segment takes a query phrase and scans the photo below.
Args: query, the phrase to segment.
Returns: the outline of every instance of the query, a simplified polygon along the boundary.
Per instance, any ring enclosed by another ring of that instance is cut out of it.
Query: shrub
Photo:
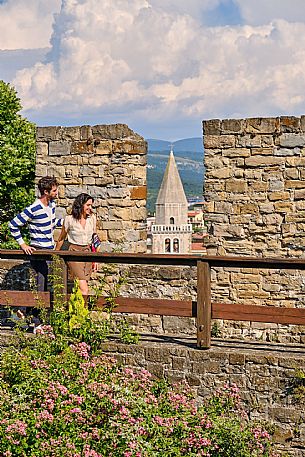
[[[98,351],[92,351],[89,345],[83,342],[68,343],[55,337],[49,328],[47,332],[26,341],[22,338],[4,353],[1,363],[0,392],[0,456],[65,457],[176,457],[184,456],[239,457],[272,456],[269,433],[249,421],[242,407],[237,387],[225,385],[201,406],[197,405],[191,391],[184,385],[171,385],[164,381],[155,379],[144,369],[137,371],[119,366],[113,359]]]

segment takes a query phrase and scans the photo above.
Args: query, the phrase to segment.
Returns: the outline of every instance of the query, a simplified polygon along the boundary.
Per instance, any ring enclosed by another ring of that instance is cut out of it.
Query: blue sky
[[[305,0],[155,0],[43,0],[0,0],[0,78],[15,86],[23,104],[23,114],[40,125],[75,125],[123,122],[145,137],[172,140],[201,135],[201,123],[203,119],[293,115],[305,114]]]

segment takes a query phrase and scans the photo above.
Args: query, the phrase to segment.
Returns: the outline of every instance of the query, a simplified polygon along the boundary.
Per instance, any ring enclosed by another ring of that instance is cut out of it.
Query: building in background
[[[152,253],[170,254],[183,254],[191,252],[192,232],[192,226],[188,221],[188,204],[179,174],[172,149],[171,149],[169,158],[158,195],[156,203],[156,210],[155,219],[150,226],[149,235],[151,238],[151,249]]]

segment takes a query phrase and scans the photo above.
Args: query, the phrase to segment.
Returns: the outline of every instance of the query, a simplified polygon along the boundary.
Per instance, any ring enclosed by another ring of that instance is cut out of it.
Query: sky
[[[22,114],[38,125],[72,125],[124,123],[146,138],[157,138],[171,141],[202,135],[202,119],[235,118],[305,114],[305,0],[198,0],[0,0],[0,78],[15,86],[23,107]]]

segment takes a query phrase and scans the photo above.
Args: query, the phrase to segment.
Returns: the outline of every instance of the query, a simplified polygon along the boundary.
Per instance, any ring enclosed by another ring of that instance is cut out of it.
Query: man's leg
[[[34,259],[30,261],[31,266],[33,269],[35,273],[35,277],[37,289],[37,291],[47,291],[48,268],[48,264],[47,261],[41,260],[34,260]]]

